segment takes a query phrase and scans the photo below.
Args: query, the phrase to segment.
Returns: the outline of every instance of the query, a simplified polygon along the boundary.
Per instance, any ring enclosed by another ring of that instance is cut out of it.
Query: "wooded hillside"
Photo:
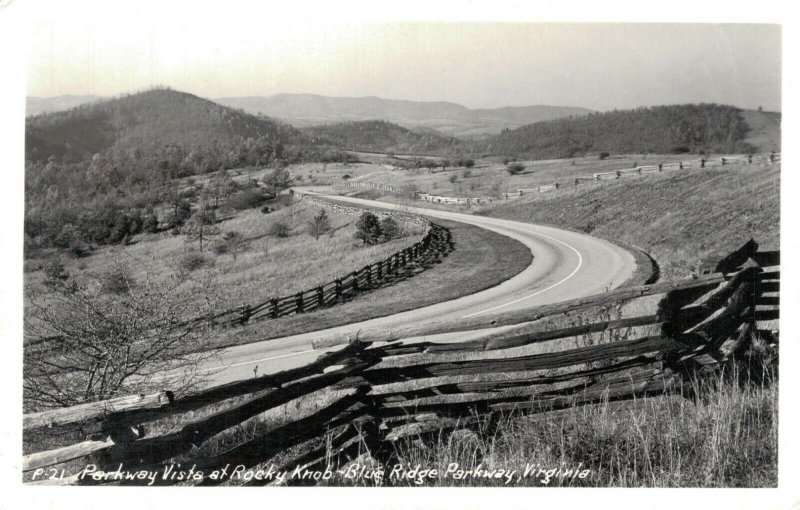
[[[58,161],[73,162],[88,160],[98,153],[109,152],[127,154],[133,158],[158,151],[166,146],[175,146],[188,160],[216,159],[233,151],[243,152],[244,141],[249,140],[253,143],[286,144],[299,138],[299,132],[290,126],[225,107],[193,95],[168,89],[156,89],[102,102],[84,105],[65,111],[26,118],[26,159],[33,161],[46,160],[52,156]]]
[[[474,144],[476,150],[504,156],[527,159],[568,158],[595,152],[609,152],[613,154],[640,153],[697,153],[701,152],[732,153],[744,153],[753,152],[757,149],[744,141],[749,128],[742,115],[742,110],[731,106],[712,104],[687,104],[594,113],[585,116],[541,122],[507,131]]]
[[[374,120],[372,121],[363,121],[347,122],[307,128],[303,130],[309,137],[313,143],[318,143],[365,151],[423,154],[434,152],[439,153],[453,152],[460,144],[460,140],[432,130],[412,130],[386,121]]]

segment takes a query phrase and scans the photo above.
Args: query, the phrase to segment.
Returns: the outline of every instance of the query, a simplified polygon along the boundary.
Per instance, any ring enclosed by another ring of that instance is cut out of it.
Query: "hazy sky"
[[[347,96],[366,96],[429,101],[447,100],[473,107],[539,104],[581,106],[599,110],[685,102],[715,102],[774,110],[781,109],[781,34],[779,25],[734,24],[514,23],[351,23],[304,19],[278,19],[262,14],[255,16],[225,13],[195,21],[153,21],[160,18],[141,12],[132,16],[90,16],[42,18],[33,23],[28,44],[28,95],[41,96],[68,94],[113,95],[161,84],[207,97],[266,95],[284,92]]]

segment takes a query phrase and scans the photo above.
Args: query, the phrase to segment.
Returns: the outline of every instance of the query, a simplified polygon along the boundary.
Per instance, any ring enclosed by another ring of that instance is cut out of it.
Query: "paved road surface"
[[[465,297],[397,314],[315,332],[228,348],[200,368],[214,384],[278,371],[306,364],[321,354],[310,346],[312,341],[323,334],[353,332],[366,327],[392,327],[403,324],[416,323],[433,318],[441,319],[469,317],[495,312],[502,312],[592,295],[622,285],[635,271],[635,260],[629,252],[608,242],[583,234],[537,225],[446,211],[417,208],[411,208],[409,212],[474,225],[508,236],[525,244],[534,255],[532,264],[517,275],[497,286]],[[397,205],[349,197],[325,195],[330,199],[357,205],[361,204],[388,209],[399,209]],[[452,333],[428,338],[437,341],[467,340],[470,334]],[[326,191],[325,187],[297,188],[308,193],[313,190]]]

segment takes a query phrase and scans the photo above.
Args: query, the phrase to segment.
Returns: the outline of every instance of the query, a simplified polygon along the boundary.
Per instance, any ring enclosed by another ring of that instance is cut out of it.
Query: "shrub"
[[[388,240],[394,239],[399,236],[400,230],[398,224],[396,220],[390,216],[386,216],[380,223],[380,227],[384,237]]]
[[[325,210],[323,208],[308,224],[308,232],[315,237],[317,241],[321,235],[330,231],[331,227],[330,220]]]
[[[278,237],[283,238],[289,237],[291,229],[287,223],[283,221],[277,221],[271,225],[269,229],[269,234],[274,237]]]
[[[465,169],[462,173],[463,178],[468,179],[466,178],[470,178],[472,175],[472,174],[470,169]]]
[[[226,207],[235,210],[244,210],[256,207],[261,205],[271,197],[267,196],[264,191],[259,188],[250,188],[241,191],[235,194],[228,199],[225,204]]]
[[[275,193],[288,188],[292,186],[292,179],[287,169],[283,168],[276,168],[271,173],[264,177],[263,182],[269,190]]]
[[[208,265],[211,265],[212,261],[201,253],[192,251],[185,254],[179,261],[179,269],[189,272],[194,271]]]
[[[45,284],[49,286],[55,286],[65,282],[70,276],[61,261],[56,259],[49,262],[44,266],[44,271],[46,279]]]
[[[520,173],[525,170],[526,166],[520,163],[511,163],[507,165],[506,170],[510,175],[516,175]]]
[[[132,282],[122,267],[115,267],[106,273],[101,280],[101,292],[108,294],[121,295],[126,294],[131,290]]]
[[[231,254],[234,260],[235,260],[243,248],[245,241],[244,237],[241,233],[234,231],[226,231],[221,237],[221,239],[214,243],[211,250],[216,254],[219,255],[227,253]]]
[[[149,214],[144,217],[142,227],[143,231],[149,233],[157,233],[158,229],[159,222],[157,216],[154,214]]]
[[[355,235],[356,239],[360,240],[366,245],[371,245],[378,244],[382,237],[382,232],[380,223],[376,215],[370,212],[364,212],[359,218],[356,225],[357,230]]]
[[[181,225],[192,216],[191,206],[187,201],[183,200],[179,201],[170,215],[168,221],[169,226],[174,228]]]
[[[455,183],[457,180],[457,176],[456,174],[452,174],[448,179],[450,183]]]
[[[601,153],[600,151],[598,158],[599,160],[603,160],[609,157],[610,155],[610,153],[606,151],[602,151]]]

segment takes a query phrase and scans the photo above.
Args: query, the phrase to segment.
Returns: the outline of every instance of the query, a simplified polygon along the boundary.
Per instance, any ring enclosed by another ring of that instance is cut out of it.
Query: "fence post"
[[[726,160],[723,156],[721,159],[721,165],[726,165]]]
[[[368,265],[363,268],[363,271],[367,272],[366,273],[366,280],[367,288],[373,287],[372,286],[372,276],[371,267]]]
[[[278,299],[273,297],[270,301],[271,307],[271,314],[272,318],[277,318],[278,316]]]
[[[251,316],[251,309],[248,305],[244,304],[242,305],[241,318],[242,325],[243,324],[248,322]]]
[[[663,171],[663,165],[664,164],[660,163],[658,165],[658,171],[661,172]]]
[[[701,165],[700,168],[705,168],[705,159],[703,158],[702,157],[700,161]]]
[[[752,164],[752,154],[748,154],[747,156],[747,160],[748,164]]]
[[[302,292],[298,292],[296,295],[295,300],[297,311],[297,313],[301,313],[304,311],[303,294]]]
[[[336,279],[335,282],[335,294],[338,302],[342,302],[342,280],[340,279]]]
[[[619,170],[615,171],[616,180],[617,178],[618,180],[621,176],[621,172]]]
[[[773,152],[771,152],[769,156],[769,159],[771,164],[775,162],[775,153]]]
[[[324,295],[323,286],[319,286],[316,290],[317,302],[317,307],[321,309],[324,305]]]
[[[683,163],[681,160],[679,163],[679,169],[682,170],[683,170],[684,166],[683,168]]]
[[[353,281],[353,292],[354,294],[358,292],[359,288],[358,276],[358,272],[354,271],[352,274]]]
[[[378,281],[382,281],[383,277],[383,261],[380,261],[376,263],[377,275],[377,279]]]

